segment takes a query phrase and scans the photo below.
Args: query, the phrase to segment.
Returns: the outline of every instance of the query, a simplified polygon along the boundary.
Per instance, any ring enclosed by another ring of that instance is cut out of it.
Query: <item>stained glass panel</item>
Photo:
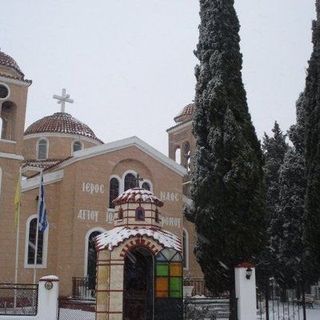
[[[167,263],[157,263],[156,270],[156,275],[159,276],[168,276],[169,274],[169,267]]]
[[[172,276],[181,277],[182,275],[182,267],[181,263],[171,263],[170,266],[170,274],[171,278]]]
[[[182,295],[182,278],[180,277],[171,277],[170,280],[170,297],[180,298]]]
[[[166,277],[158,277],[156,280],[156,297],[168,297],[168,278]]]

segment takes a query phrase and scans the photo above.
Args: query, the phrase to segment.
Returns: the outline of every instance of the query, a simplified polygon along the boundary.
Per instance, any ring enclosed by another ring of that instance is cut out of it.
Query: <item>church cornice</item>
[[[16,78],[12,76],[6,75],[0,73],[0,81],[7,83],[21,86],[28,87],[32,84],[32,81],[30,80],[21,80]]]
[[[178,124],[166,130],[168,132],[166,133],[171,133],[175,132],[192,125],[192,120],[188,120],[188,121],[181,123]]]
[[[24,180],[21,181],[21,186],[22,192],[25,192],[34,189],[39,188],[40,179],[40,175],[35,176],[35,177]],[[62,180],[64,176],[64,170],[54,171],[56,172],[45,173],[43,176],[44,181],[44,185],[46,185],[54,183]]]
[[[135,146],[143,152],[147,154],[154,159],[158,161],[173,171],[181,176],[185,176],[187,174],[187,170],[185,168],[163,154],[142,140],[135,136],[109,143],[96,146],[86,149],[74,152],[73,157],[67,160],[62,162],[55,167],[51,168],[52,169],[57,168],[55,169],[63,168],[73,163],[86,159],[101,155],[120,150],[130,147]]]

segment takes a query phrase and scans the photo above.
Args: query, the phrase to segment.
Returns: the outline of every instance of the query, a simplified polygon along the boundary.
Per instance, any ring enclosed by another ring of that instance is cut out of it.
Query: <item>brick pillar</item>
[[[96,281],[96,320],[110,320],[109,316],[110,294],[109,287],[110,289],[110,261],[111,255],[109,250],[105,249],[98,252],[97,262]]]

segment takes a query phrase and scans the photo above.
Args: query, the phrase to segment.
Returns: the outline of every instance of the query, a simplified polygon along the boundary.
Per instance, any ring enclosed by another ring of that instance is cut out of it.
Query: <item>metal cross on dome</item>
[[[66,102],[71,103],[75,102],[74,101],[73,99],[70,99],[70,95],[66,93],[66,88],[65,90],[63,87],[61,96],[57,95],[53,95],[53,98],[58,100],[58,104],[61,104],[61,113],[65,113],[65,104]]]
[[[139,188],[139,182],[145,180],[141,177],[140,176],[138,173],[135,180],[136,183],[136,187]]]

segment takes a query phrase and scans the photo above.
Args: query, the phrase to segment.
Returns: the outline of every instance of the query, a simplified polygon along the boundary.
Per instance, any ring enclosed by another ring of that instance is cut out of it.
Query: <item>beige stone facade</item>
[[[188,196],[188,168],[195,143],[191,131],[191,120],[185,121],[168,130],[169,138],[169,157],[162,154],[138,138],[134,137],[104,144],[93,135],[88,136],[86,131],[57,132],[49,131],[24,133],[27,92],[31,82],[24,79],[24,75],[2,61],[0,51],[0,89],[2,84],[10,88],[10,94],[0,101],[2,123],[2,138],[0,142],[1,193],[0,198],[0,223],[3,227],[0,236],[0,282],[14,281],[16,232],[14,221],[14,198],[20,166],[23,172],[20,223],[19,235],[20,239],[19,248],[18,282],[28,283],[33,281],[34,267],[32,260],[32,219],[36,217],[40,181],[39,170],[43,169],[48,226],[43,236],[43,251],[36,269],[37,279],[48,274],[56,274],[60,279],[60,296],[72,296],[72,277],[87,277],[88,271],[89,240],[91,232],[102,232],[113,228],[114,209],[110,207],[110,179],[116,179],[119,185],[118,194],[125,190],[125,180],[127,175],[139,176],[143,178],[139,183],[147,182],[152,192],[164,203],[161,226],[182,239],[184,233],[186,241],[185,258],[185,272],[190,272],[191,276],[198,277],[202,275],[193,255],[195,236],[192,224],[185,221],[183,214],[183,208]],[[178,145],[182,149],[187,141],[189,145],[187,156],[183,154],[181,165],[174,160]],[[47,140],[47,159],[38,159],[39,151],[39,142],[42,138]],[[99,264],[112,260],[110,253],[102,251]],[[105,282],[104,286],[116,287],[121,280],[119,275],[112,278],[114,283]],[[73,144],[76,140],[81,142],[81,150],[73,152]],[[113,271],[111,267],[108,271],[101,271],[101,277],[108,278]],[[105,291],[105,295],[112,294]]]

